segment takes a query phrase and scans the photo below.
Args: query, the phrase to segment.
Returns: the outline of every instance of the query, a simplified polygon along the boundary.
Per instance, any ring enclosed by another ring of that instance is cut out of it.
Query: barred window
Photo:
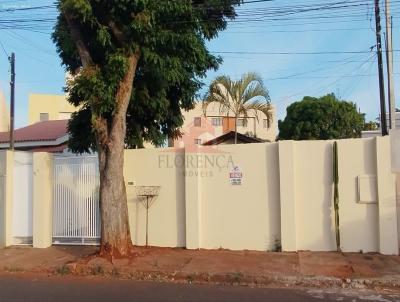
[[[222,118],[218,117],[214,118],[212,118],[211,121],[213,126],[222,126]]]

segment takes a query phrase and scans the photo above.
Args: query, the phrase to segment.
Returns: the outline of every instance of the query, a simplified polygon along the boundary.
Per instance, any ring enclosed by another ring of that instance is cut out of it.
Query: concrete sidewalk
[[[136,255],[130,259],[117,260],[112,263],[102,258],[93,256],[97,249],[93,247],[54,247],[43,250],[28,248],[14,248],[0,249],[0,273],[21,273],[25,272],[44,273],[57,275],[90,275],[146,280],[184,282],[191,282],[272,286],[325,287],[388,288],[400,290],[400,256],[385,256],[377,254],[370,254],[319,252],[274,253],[247,251],[207,250],[196,251],[192,250],[160,248],[135,248]]]

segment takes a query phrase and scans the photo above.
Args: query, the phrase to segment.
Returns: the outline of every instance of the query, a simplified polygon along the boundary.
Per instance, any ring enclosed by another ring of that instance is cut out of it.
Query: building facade
[[[67,102],[65,95],[57,95],[35,94],[31,94],[29,97],[28,121],[30,125],[40,122],[50,121],[57,120],[67,120],[71,118],[72,113],[78,110],[74,106]]]
[[[208,141],[216,138],[235,130],[236,118],[231,114],[222,113],[218,104],[212,104],[208,107],[206,112],[203,112],[202,103],[198,102],[194,109],[183,113],[184,117],[184,123],[181,131],[183,136],[179,139],[169,144],[178,147],[183,147],[183,145],[191,144],[200,145],[207,143]],[[272,142],[276,140],[277,132],[277,121],[274,106],[273,108],[272,119],[269,124],[266,116],[260,112],[259,112],[257,117],[254,112],[249,112],[247,119],[244,119],[243,116],[239,117],[237,121],[237,132],[244,135],[257,138],[266,141]]]

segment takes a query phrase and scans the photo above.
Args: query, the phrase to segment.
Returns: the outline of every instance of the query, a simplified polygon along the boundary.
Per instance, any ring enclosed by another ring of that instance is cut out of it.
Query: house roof
[[[67,135],[67,128],[68,120],[57,120],[55,121],[47,121],[41,122],[25,127],[15,130],[14,135],[15,141],[16,143],[27,142],[48,142],[55,141],[64,137]],[[9,132],[0,132],[0,143],[9,143]]]
[[[32,149],[29,150],[32,152],[38,152],[55,153],[63,153],[67,148],[68,150],[68,144],[66,143],[63,144],[55,146],[43,146]]]
[[[208,146],[221,144],[227,141],[231,140],[235,138],[235,131],[230,131],[230,132],[211,140],[203,144],[204,146]],[[261,139],[252,137],[242,134],[238,132],[237,135],[238,142],[243,143],[260,143],[265,142],[267,141]]]

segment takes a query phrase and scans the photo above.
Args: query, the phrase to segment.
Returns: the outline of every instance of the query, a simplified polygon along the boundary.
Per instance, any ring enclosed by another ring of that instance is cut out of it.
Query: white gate
[[[99,183],[98,160],[97,156],[87,156],[83,157],[54,157],[54,193],[53,216],[53,244],[92,245],[99,243],[100,235],[99,193]]]
[[[13,243],[17,245],[22,244],[32,244],[33,228],[33,157],[32,153],[26,152],[14,152],[13,187]]]

